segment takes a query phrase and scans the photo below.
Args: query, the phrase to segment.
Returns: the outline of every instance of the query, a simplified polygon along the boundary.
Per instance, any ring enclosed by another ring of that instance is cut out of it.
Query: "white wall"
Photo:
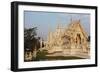
[[[10,18],[11,20],[10,9],[10,2],[14,0],[0,0],[0,73],[11,73],[10,69],[9,71],[10,67],[10,52],[11,54],[10,50],[11,52],[10,47],[10,20],[11,22]],[[100,8],[100,4],[99,6],[100,0],[20,0],[23,1],[31,1],[38,2],[53,3],[60,3],[64,4],[62,3],[69,4],[73,4],[88,5],[95,5],[93,6],[97,5],[99,10]],[[58,73],[62,73],[60,72],[67,73],[81,73],[79,72],[84,73],[92,73],[90,72],[96,73],[100,72],[99,68],[100,68],[100,66],[98,67],[85,68],[81,68],[67,69],[53,70],[37,71],[34,72],[38,73],[56,73],[54,72]],[[99,55],[100,55],[100,49],[99,51],[100,45],[98,48],[99,53],[98,51]],[[98,16],[98,21],[100,17],[100,14],[98,14],[99,18]],[[98,27],[100,27],[99,23],[100,23],[99,21],[98,23]],[[97,36],[100,37],[100,34]],[[100,13],[100,9],[99,12],[97,13]],[[98,32],[100,30],[99,28]],[[100,41],[98,42],[99,44],[100,42]],[[32,71],[29,72],[32,73]],[[100,57],[99,60],[100,62]],[[15,0],[17,1],[19,0]],[[100,40],[99,38],[98,40]]]

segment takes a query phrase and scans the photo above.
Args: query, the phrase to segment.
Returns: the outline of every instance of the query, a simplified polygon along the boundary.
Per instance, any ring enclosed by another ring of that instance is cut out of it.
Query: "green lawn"
[[[68,57],[62,56],[46,56],[46,59],[51,60],[68,60],[81,59],[85,59],[83,58],[72,56],[66,56]]]
[[[84,58],[73,56],[46,56],[48,55],[47,51],[43,50],[44,51],[38,51],[37,54],[36,58],[33,57],[33,60],[29,61],[25,61],[25,62],[38,61],[46,61],[49,60],[47,61],[56,60],[73,60],[80,59],[84,59]]]

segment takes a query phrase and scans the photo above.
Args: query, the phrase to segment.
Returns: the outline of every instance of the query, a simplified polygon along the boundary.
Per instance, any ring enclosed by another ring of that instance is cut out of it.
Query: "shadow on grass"
[[[47,56],[45,57],[49,60],[68,60],[81,59],[85,59],[83,58],[72,56]]]

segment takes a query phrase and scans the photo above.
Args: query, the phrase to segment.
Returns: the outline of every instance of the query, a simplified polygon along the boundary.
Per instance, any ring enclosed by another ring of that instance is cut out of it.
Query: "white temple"
[[[90,49],[89,45],[90,45],[88,40],[88,36],[87,33],[86,33],[81,25],[80,20],[78,21],[74,21],[69,24],[69,26],[63,27],[59,25],[57,27],[55,31],[56,32],[49,32],[49,35],[47,36],[47,40],[45,44],[45,48],[48,52],[49,53],[48,56],[75,56],[83,58],[90,58]]]

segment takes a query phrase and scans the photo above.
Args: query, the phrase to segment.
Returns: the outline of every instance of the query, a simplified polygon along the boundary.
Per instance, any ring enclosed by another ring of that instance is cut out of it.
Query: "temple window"
[[[81,38],[80,34],[77,34],[77,36],[79,44],[81,44]]]

